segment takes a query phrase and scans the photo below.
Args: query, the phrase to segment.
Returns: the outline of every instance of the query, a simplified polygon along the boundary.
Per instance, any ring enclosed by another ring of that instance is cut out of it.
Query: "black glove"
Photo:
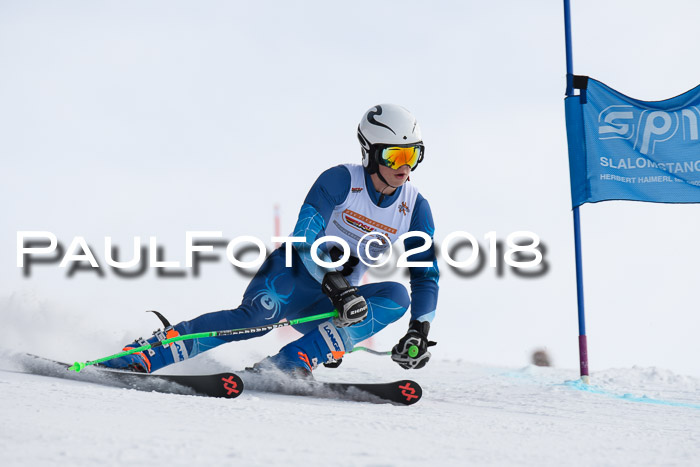
[[[418,369],[424,367],[431,357],[431,353],[427,350],[429,346],[435,346],[437,342],[429,341],[427,337],[430,327],[430,322],[423,322],[415,320],[410,322],[409,329],[407,333],[392,350],[391,358],[405,369]]]
[[[338,316],[333,319],[333,324],[337,327],[346,327],[363,321],[367,316],[368,308],[365,299],[357,293],[357,288],[350,285],[340,272],[330,272],[325,275],[322,284],[322,290],[331,300],[335,308],[338,312]]]

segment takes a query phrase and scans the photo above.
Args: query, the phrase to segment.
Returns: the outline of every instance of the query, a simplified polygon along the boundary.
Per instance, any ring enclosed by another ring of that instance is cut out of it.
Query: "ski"
[[[103,367],[91,367],[79,373],[68,370],[70,364],[52,360],[30,354],[24,354],[20,360],[23,369],[32,374],[93,383],[103,385],[147,391],[152,391],[175,394],[198,395],[213,397],[233,398],[237,397],[243,392],[244,384],[239,376],[231,372],[207,375],[165,375],[141,373],[111,369]]]
[[[165,393],[230,398],[238,397],[244,389],[277,394],[376,403],[392,403],[402,405],[413,405],[422,398],[422,388],[417,382],[410,380],[402,380],[384,383],[360,383],[324,382],[313,379],[293,378],[280,374],[268,374],[246,371],[235,373],[230,372],[206,375],[166,375],[139,373],[94,366],[85,369],[79,373],[68,370],[69,364],[30,354],[22,354],[19,363],[26,372],[33,374],[143,391],[153,391]]]
[[[286,378],[282,377],[272,378],[268,375],[263,375],[252,372],[241,372],[240,374],[245,382],[247,390],[298,396],[306,396],[331,399],[377,403],[392,403],[402,405],[413,405],[422,398],[422,388],[417,382],[410,380],[405,380],[383,383],[360,383],[324,382],[313,379],[294,378]]]
[[[320,383],[325,389],[335,394],[338,394],[340,399],[357,400],[363,400],[357,398],[363,393],[368,394],[373,398],[379,399],[378,402],[384,401],[404,405],[411,405],[419,401],[422,396],[422,388],[417,382],[410,380],[402,380],[386,383]]]

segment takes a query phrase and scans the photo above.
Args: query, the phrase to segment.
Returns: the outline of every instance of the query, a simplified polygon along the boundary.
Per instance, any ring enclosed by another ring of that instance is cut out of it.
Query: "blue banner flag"
[[[700,203],[700,86],[673,98],[661,101],[647,102],[630,98],[591,78],[576,76],[573,81],[581,94],[565,98],[572,198],[574,208],[584,203],[608,200],[629,200],[668,203]]]

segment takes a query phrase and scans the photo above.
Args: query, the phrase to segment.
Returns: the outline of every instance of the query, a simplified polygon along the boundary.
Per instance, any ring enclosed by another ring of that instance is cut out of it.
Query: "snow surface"
[[[317,369],[316,379],[334,381],[385,381],[412,377],[423,385],[424,399],[409,407],[287,396],[248,391],[235,400],[144,392],[21,373],[16,355],[3,353],[0,365],[0,466],[71,465],[140,465],[155,463],[169,465],[514,465],[700,465],[700,379],[656,368],[620,368],[593,373],[590,388],[579,383],[574,370],[530,366],[518,369],[487,367],[463,361],[436,360],[418,371],[404,371],[385,358],[354,352],[339,369]],[[231,369],[202,355],[203,372]],[[164,372],[178,373],[176,366]]]

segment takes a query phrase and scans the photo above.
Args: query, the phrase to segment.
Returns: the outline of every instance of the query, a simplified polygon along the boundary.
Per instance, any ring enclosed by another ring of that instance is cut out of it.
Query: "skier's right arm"
[[[351,178],[349,171],[345,166],[340,165],[326,170],[320,175],[311,188],[300,211],[293,235],[297,237],[304,237],[306,241],[293,244],[308,272],[321,284],[325,275],[333,270],[324,268],[316,264],[311,257],[310,248],[314,241],[325,234],[325,229],[335,207],[344,202],[350,192]],[[319,250],[319,257],[325,261],[330,261],[329,256]]]

